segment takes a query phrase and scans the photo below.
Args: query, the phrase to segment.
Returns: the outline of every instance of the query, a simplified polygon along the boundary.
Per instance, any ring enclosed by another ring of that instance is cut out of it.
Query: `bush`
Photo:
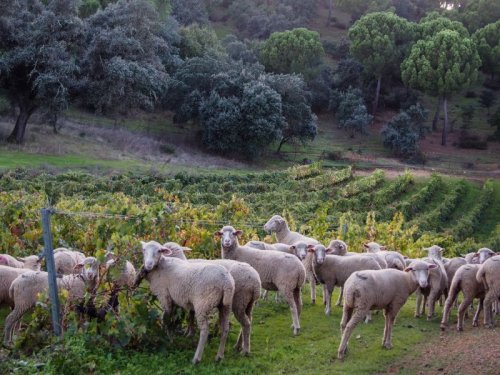
[[[466,149],[474,149],[483,150],[487,149],[487,142],[479,137],[479,136],[471,134],[467,131],[463,130],[460,134],[458,142],[458,147]]]

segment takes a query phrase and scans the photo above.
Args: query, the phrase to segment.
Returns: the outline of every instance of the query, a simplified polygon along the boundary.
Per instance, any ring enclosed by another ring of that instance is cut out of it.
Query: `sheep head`
[[[154,241],[145,242],[141,241],[143,256],[144,269],[147,271],[150,271],[155,268],[160,260],[162,255],[168,256],[172,253],[171,249],[165,247],[158,242]]]
[[[363,245],[365,252],[374,253],[381,251],[386,250],[386,246],[383,246],[375,242],[367,242],[369,243],[364,243]]]
[[[329,245],[327,249],[328,250],[332,250],[328,253],[330,254],[337,255],[345,255],[347,252],[348,247],[346,243],[344,241],[338,240],[332,240]]]
[[[492,250],[488,248],[480,248],[475,255],[479,257],[479,263],[481,264],[485,262],[488,259],[496,255],[496,253]]]
[[[307,250],[308,248],[308,252],[314,252],[315,262],[318,264],[322,264],[326,258],[326,254],[327,254],[331,253],[331,249],[326,249],[323,245],[319,244],[315,245],[308,245]]]
[[[242,235],[243,232],[240,230],[236,230],[234,227],[230,226],[224,226],[221,230],[215,233],[215,236],[219,237],[221,239],[221,243],[222,247],[226,249],[233,248],[240,245],[239,244],[238,237]]]
[[[278,232],[285,228],[287,224],[285,219],[279,215],[273,215],[264,226],[264,229],[267,233]]]
[[[429,270],[439,267],[435,264],[431,264],[424,261],[418,260],[414,260],[416,261],[411,262],[409,266],[403,271],[410,272],[413,278],[418,284],[421,288],[425,288],[428,286]]]
[[[429,255],[431,258],[442,259],[442,256],[445,249],[437,245],[434,245],[428,248],[424,248],[421,250],[426,251],[427,251]]]
[[[290,251],[294,254],[301,260],[305,259],[306,256],[308,251],[308,245],[305,243],[300,241],[290,246]]]

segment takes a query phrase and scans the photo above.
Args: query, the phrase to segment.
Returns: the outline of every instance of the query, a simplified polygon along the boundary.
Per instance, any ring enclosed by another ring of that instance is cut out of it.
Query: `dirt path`
[[[464,332],[457,332],[452,325],[447,332],[441,333],[439,337],[430,340],[413,348],[413,355],[403,358],[393,365],[385,372],[380,374],[408,374],[429,375],[433,374],[454,375],[500,375],[500,328],[491,329],[479,328],[473,328],[467,325]]]

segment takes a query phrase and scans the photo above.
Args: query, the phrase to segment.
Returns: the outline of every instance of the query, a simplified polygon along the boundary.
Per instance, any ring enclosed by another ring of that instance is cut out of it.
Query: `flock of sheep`
[[[277,291],[291,309],[293,334],[299,334],[302,304],[301,289],[307,279],[311,284],[311,303],[316,303],[316,283],[322,284],[325,315],[331,313],[331,295],[336,285],[342,289],[336,305],[344,307],[341,325],[342,337],[337,356],[343,360],[353,328],[363,320],[367,322],[371,319],[371,310],[384,310],[385,322],[383,346],[390,349],[393,324],[401,308],[413,292],[417,293],[416,316],[421,316],[428,305],[427,319],[433,318],[435,302],[446,299],[440,328],[446,329],[452,307],[457,304],[457,296],[461,291],[464,299],[458,307],[457,329],[462,331],[465,314],[475,298],[480,300],[472,323],[477,326],[480,312],[484,309],[484,325],[494,327],[494,313],[500,313],[498,306],[500,295],[500,255],[485,247],[464,257],[446,259],[442,257],[443,249],[436,245],[427,249],[428,257],[421,259],[409,259],[374,242],[364,244],[366,253],[347,252],[348,247],[342,240],[332,240],[327,248],[314,239],[290,230],[285,220],[276,214],[263,227],[268,232],[274,232],[278,243],[270,244],[259,241],[251,241],[241,246],[238,239],[243,232],[227,225],[214,234],[220,238],[222,260],[187,259],[184,252],[191,250],[173,242],[162,244],[155,241],[142,242],[143,264],[138,274],[130,262],[121,263],[113,281],[109,307],[118,309],[116,294],[122,289],[134,289],[144,278],[148,281],[150,290],[158,299],[165,313],[169,315],[174,305],[188,311],[188,334],[195,334],[195,320],[201,334],[192,363],[200,363],[209,332],[209,319],[214,309],[218,310],[221,336],[216,361],[223,358],[227,339],[231,311],[241,326],[236,348],[244,354],[249,354],[253,307],[263,291]],[[36,305],[37,294],[48,289],[48,274],[40,271],[40,260],[36,255],[17,259],[5,254],[0,256],[0,305],[8,304],[12,309],[5,322],[4,345],[11,345],[14,335],[19,329],[22,315]],[[57,270],[62,276],[57,279],[58,288],[68,290],[69,300],[82,300],[87,291],[94,291],[102,275],[118,264],[111,254],[102,265],[95,257],[87,257],[79,252],[60,248],[53,251]]]

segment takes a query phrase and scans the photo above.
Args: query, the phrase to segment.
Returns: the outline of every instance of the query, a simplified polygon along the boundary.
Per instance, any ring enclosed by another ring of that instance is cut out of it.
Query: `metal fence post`
[[[344,223],[343,226],[342,230],[343,232],[343,236],[345,240],[346,233],[347,235],[348,227],[347,223]]]
[[[51,314],[54,333],[57,337],[61,335],[60,315],[60,310],[57,287],[55,265],[53,253],[53,249],[51,229],[50,221],[51,209],[44,208],[41,210],[43,234],[44,246],[44,253],[48,275],[49,296],[51,303]]]

